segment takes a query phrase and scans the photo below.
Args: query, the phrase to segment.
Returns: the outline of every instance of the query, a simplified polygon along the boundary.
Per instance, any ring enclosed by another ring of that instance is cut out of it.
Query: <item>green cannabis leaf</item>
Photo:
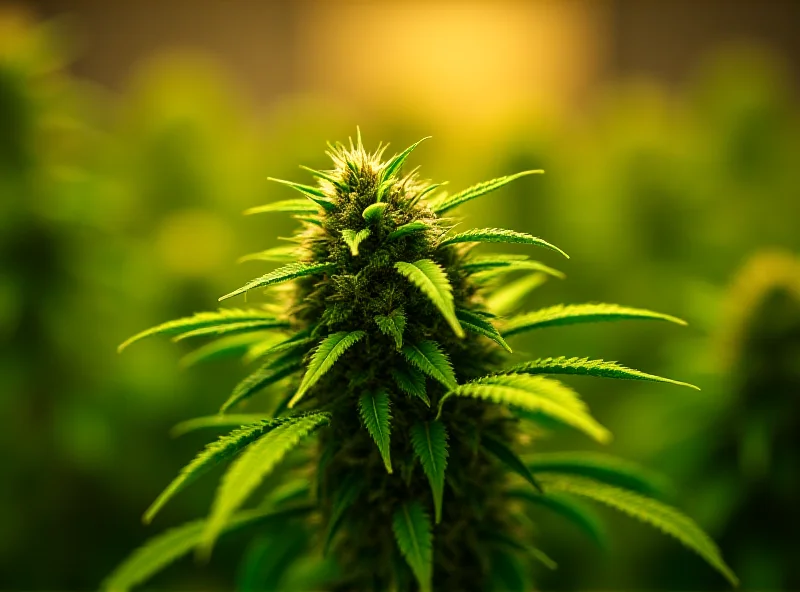
[[[390,445],[391,421],[389,397],[385,391],[374,394],[366,393],[359,398],[359,411],[366,428],[374,440],[381,454],[388,473],[392,473]]]
[[[357,231],[357,232],[350,229],[346,229],[342,231],[342,237],[343,239],[350,249],[351,253],[354,257],[359,255],[359,245],[370,236],[370,231],[368,228]]]
[[[563,475],[544,476],[542,482],[547,490],[566,492],[597,501],[614,508],[636,519],[650,524],[665,533],[677,539],[688,548],[702,557],[723,575],[733,586],[738,586],[738,579],[723,560],[715,543],[689,518],[678,511],[656,500],[645,497],[639,494],[609,485],[588,478]]]
[[[143,519],[145,523],[150,523],[156,514],[173,496],[210,469],[219,463],[231,458],[237,453],[266,432],[281,424],[281,420],[270,421],[266,420],[236,430],[230,434],[210,444],[188,465],[179,474],[153,503],[145,514]]]
[[[463,337],[464,333],[456,316],[453,302],[452,289],[443,268],[431,260],[423,259],[413,263],[399,262],[395,263],[395,269],[407,278],[425,294],[442,314],[450,325],[457,336]]]
[[[328,422],[330,418],[325,412],[301,417],[292,421],[288,421],[269,431],[254,443],[247,447],[244,452],[231,466],[223,477],[202,536],[201,547],[205,552],[209,552],[219,534],[224,530],[232,515],[276,465],[290,451],[304,438],[321,425]]]
[[[496,190],[517,179],[532,174],[543,174],[544,170],[530,170],[480,183],[451,196],[434,205],[433,209],[435,213],[442,214],[466,202]]]
[[[432,529],[429,518],[422,507],[418,502],[412,502],[401,506],[394,514],[393,527],[396,539],[401,552],[406,559],[414,574],[423,592],[431,590],[432,566]]]
[[[413,425],[410,433],[412,446],[417,457],[420,461],[424,471],[430,483],[433,497],[435,512],[435,521],[437,525],[441,520],[445,473],[447,462],[447,434],[446,429],[442,423],[436,420],[428,422],[419,422]]]
[[[515,317],[509,320],[503,332],[506,337],[527,331],[545,327],[584,323],[635,319],[640,320],[660,320],[685,325],[684,321],[672,316],[641,309],[627,307],[611,304],[584,304],[580,305],[557,305]]]
[[[395,340],[396,346],[399,351],[402,347],[403,341],[403,334],[406,324],[406,318],[402,307],[391,312],[387,315],[377,315],[374,320],[381,331],[386,335],[391,337]]]

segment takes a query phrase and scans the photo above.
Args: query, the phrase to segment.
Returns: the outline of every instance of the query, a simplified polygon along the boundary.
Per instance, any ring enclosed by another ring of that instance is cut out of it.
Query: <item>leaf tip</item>
[[[376,202],[366,207],[362,213],[362,216],[366,221],[371,222],[375,221],[381,218],[385,209],[389,205],[385,202]]]
[[[304,391],[302,390],[298,390],[298,391],[292,398],[287,405],[288,410],[289,409],[293,409],[297,403],[302,397],[304,395]]]
[[[610,444],[613,440],[613,435],[610,431],[605,428],[602,428],[596,432],[596,440],[600,443],[606,445]]]

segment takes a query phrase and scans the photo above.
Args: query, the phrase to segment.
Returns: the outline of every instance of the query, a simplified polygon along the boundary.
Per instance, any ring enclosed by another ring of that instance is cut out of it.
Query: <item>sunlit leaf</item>
[[[289,408],[293,407],[305,394],[325,373],[329,371],[336,361],[353,345],[365,336],[365,332],[361,331],[340,332],[329,335],[320,344],[314,354],[299,388],[289,403]]]
[[[526,171],[494,179],[474,185],[441,201],[433,206],[433,211],[440,215],[466,202],[496,190],[517,179],[527,175],[544,173],[544,170],[529,170]]]
[[[642,309],[638,309],[611,304],[588,304],[566,305],[560,304],[525,314],[509,319],[502,332],[506,337],[527,331],[547,327],[583,323],[625,320],[655,320],[666,321],[682,325],[686,325],[685,321],[673,316]]]
[[[422,259],[412,263],[402,262],[395,263],[394,268],[425,294],[442,314],[458,337],[463,337],[464,333],[456,316],[453,300],[452,289],[444,269],[433,261],[426,259]]]
[[[232,463],[225,474],[219,487],[208,519],[204,529],[200,547],[205,555],[209,554],[216,539],[232,518],[233,514],[280,461],[306,437],[319,427],[331,420],[328,413],[315,413],[292,419],[271,430],[246,448],[244,452]]]

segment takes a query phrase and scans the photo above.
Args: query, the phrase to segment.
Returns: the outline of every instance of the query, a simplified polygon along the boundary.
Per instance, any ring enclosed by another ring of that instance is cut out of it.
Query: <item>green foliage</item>
[[[509,353],[513,353],[510,347],[505,341],[502,336],[492,324],[477,314],[467,310],[461,309],[456,310],[456,316],[464,329],[471,332],[487,337],[499,345]]]
[[[433,378],[448,388],[455,388],[457,384],[452,366],[446,355],[442,351],[440,346],[436,343],[432,341],[424,341],[415,345],[410,344],[403,347],[403,353],[407,360],[417,368],[429,376]]]
[[[317,264],[291,263],[274,271],[264,275],[248,283],[244,286],[219,298],[220,301],[224,300],[243,293],[247,292],[252,289],[269,286],[306,276],[323,273],[332,269],[332,265],[325,263]]]
[[[449,237],[442,241],[439,246],[442,247],[460,243],[501,243],[526,244],[543,247],[557,252],[569,259],[569,257],[564,251],[542,239],[533,236],[526,233],[503,229],[489,228],[482,228],[480,229],[472,229]]]
[[[653,497],[661,497],[670,488],[663,478],[632,462],[609,455],[595,452],[558,452],[554,453],[538,453],[525,456],[525,461],[529,470],[535,474],[553,472],[583,476],[644,494]]]
[[[238,427],[250,424],[255,424],[262,421],[271,420],[270,416],[263,414],[219,414],[215,415],[199,417],[183,421],[177,424],[171,429],[170,434],[174,437],[179,437],[186,434],[200,429],[230,427]]]
[[[413,397],[418,397],[425,402],[426,406],[430,406],[430,401],[427,393],[425,375],[415,367],[405,364],[392,368],[391,373],[397,386],[404,392]]]
[[[467,397],[492,401],[496,403],[519,408],[528,411],[536,412],[581,431],[601,443],[609,442],[611,436],[607,429],[600,425],[589,413],[587,408],[574,391],[558,381],[538,376],[508,374],[484,377],[456,387],[448,392],[440,401],[437,417],[441,416],[444,404],[451,397]]]
[[[391,418],[389,396],[385,391],[376,393],[365,393],[359,399],[359,412],[366,428],[376,443],[382,457],[388,473],[392,473],[390,442],[391,429],[390,422]]]
[[[169,530],[147,542],[144,546],[137,550],[110,575],[103,584],[102,589],[117,592],[128,590],[145,581],[171,563],[195,549],[201,542],[206,524],[204,520],[198,520]],[[224,534],[256,526],[264,527],[270,524],[287,524],[291,519],[301,517],[309,513],[309,507],[278,511],[244,511],[233,516],[224,527]]]
[[[187,368],[202,363],[217,359],[229,357],[236,357],[244,355],[256,344],[265,342],[261,334],[247,331],[240,334],[234,334],[209,342],[187,354],[181,359],[180,364],[182,367]]]
[[[304,554],[309,546],[309,533],[303,525],[294,524],[292,528],[279,532],[277,528],[268,526],[262,529],[250,542],[244,552],[237,570],[235,588],[241,592],[256,592],[260,590],[276,590],[283,589],[284,578],[293,564],[293,557]],[[281,534],[281,545],[276,548],[273,541]]]
[[[734,586],[738,585],[738,579],[722,559],[715,544],[692,520],[676,510],[658,501],[627,490],[587,478],[570,475],[542,475],[540,479],[546,491],[559,491],[591,499],[612,507],[636,519],[649,524],[675,538],[688,548],[698,554],[723,575]]]
[[[504,548],[513,549],[519,551],[526,556],[534,559],[549,569],[554,570],[558,567],[556,562],[540,550],[532,546],[520,542],[499,532],[487,532],[484,536],[493,543],[496,543],[496,548]],[[527,579],[524,570],[520,569],[520,573],[517,579],[522,582]],[[528,589],[530,585],[528,584],[518,589],[524,590]],[[519,588],[512,586],[513,590]]]
[[[617,363],[576,357],[568,358],[563,356],[555,358],[544,358],[522,363],[511,367],[506,371],[513,373],[582,375],[620,379],[626,379],[668,383],[700,390],[698,387],[690,384],[649,374],[628,368]]]
[[[268,180],[280,183],[288,186],[303,194],[313,202],[329,212],[335,209],[335,205],[327,198],[325,192],[318,188],[289,181],[268,177]]]
[[[329,550],[331,543],[342,522],[343,516],[348,509],[353,506],[364,487],[364,480],[359,477],[357,473],[351,473],[343,482],[339,484],[332,498],[332,505],[323,547],[323,551],[326,555]]]
[[[248,215],[273,212],[285,212],[299,214],[316,214],[319,210],[318,206],[314,203],[300,199],[292,199],[279,201],[245,210],[244,214]]]
[[[143,518],[144,523],[149,523],[166,503],[175,495],[199,477],[218,464],[231,458],[237,453],[265,433],[283,423],[281,420],[266,420],[240,428],[210,444],[193,459],[168,486],[159,496],[148,509]]]
[[[520,476],[538,490],[541,491],[541,487],[526,464],[507,446],[501,441],[487,434],[481,435],[481,444],[484,449],[506,465],[510,471]]]
[[[365,208],[362,214],[363,219],[369,223],[375,223],[380,220],[383,215],[384,210],[388,207],[386,203],[374,203]]]
[[[447,441],[448,437],[446,429],[440,421],[435,420],[427,422],[417,422],[411,427],[410,436],[415,455],[419,460],[430,484],[434,503],[436,525],[441,521],[442,506],[445,475],[448,454],[447,447]]]
[[[403,333],[405,328],[406,320],[404,312],[402,308],[394,310],[387,315],[377,315],[374,320],[382,333],[394,339],[398,350],[402,349],[403,339]]]
[[[308,333],[300,333],[276,344],[273,340],[265,341],[261,341],[249,347],[245,358],[247,362],[298,349],[313,343],[315,339],[310,337],[304,336]]]
[[[308,586],[337,589],[482,590],[495,586],[527,591],[532,585],[529,563],[533,559],[553,568],[556,564],[531,543],[536,526],[519,510],[535,503],[565,516],[599,541],[602,533],[592,514],[572,498],[590,498],[621,509],[676,537],[730,577],[713,544],[686,518],[641,493],[656,494],[656,479],[628,463],[603,455],[538,453],[538,437],[552,425],[571,427],[604,444],[612,438],[573,389],[545,375],[582,375],[686,384],[633,370],[612,362],[564,357],[512,363],[506,337],[544,326],[634,318],[683,322],[667,315],[613,305],[560,305],[506,319],[529,291],[560,271],[518,255],[473,256],[468,245],[482,242],[532,244],[564,254],[560,249],[527,233],[496,229],[474,229],[447,237],[453,222],[437,215],[534,172],[528,171],[480,184],[447,198],[427,199],[440,185],[425,183],[402,167],[418,143],[384,162],[381,150],[365,152],[359,133],[356,143],[330,145],[331,171],[310,171],[317,179],[317,187],[279,180],[303,195],[305,199],[276,202],[247,212],[288,211],[302,225],[291,245],[254,254],[245,258],[286,263],[221,298],[228,298],[254,289],[291,282],[269,310],[220,310],[170,322],[138,334],[120,347],[150,335],[223,336],[190,354],[189,363],[233,354],[262,365],[240,382],[222,406],[222,413],[274,384],[279,394],[264,393],[274,414],[242,413],[197,418],[176,426],[174,434],[204,429],[236,428],[199,454],[152,505],[148,518],[189,483],[217,463],[233,459],[221,481],[207,521],[151,542],[110,579],[124,587],[138,583],[194,547],[207,557],[218,536],[240,522],[238,511],[262,485],[286,477],[286,486],[273,489],[261,506],[270,509],[309,503],[307,518],[263,528],[242,565],[242,586]],[[513,282],[500,283],[507,272],[532,272]],[[293,454],[301,442],[313,439],[313,446]],[[302,577],[306,565],[315,577]],[[277,552],[268,554],[270,540]]]
[[[285,263],[296,261],[298,256],[296,247],[290,246],[288,247],[277,247],[250,254],[239,258],[238,262],[255,261],[261,261]]]
[[[502,590],[512,592],[524,592],[531,589],[528,575],[526,569],[515,555],[509,552],[495,549],[491,556],[491,561],[492,569],[490,577],[491,590]]]
[[[402,237],[408,235],[424,231],[431,228],[427,223],[420,221],[413,221],[398,227],[397,229],[393,231],[387,236],[387,240],[391,241]]]
[[[512,499],[520,499],[543,507],[563,517],[575,525],[601,548],[606,546],[606,534],[599,517],[588,507],[573,499],[567,494],[561,494],[549,492],[545,495],[540,495],[528,489],[516,489],[509,492],[508,497]]]
[[[161,334],[172,335],[179,333],[184,333],[200,329],[222,327],[229,325],[237,325],[244,322],[253,321],[262,321],[270,323],[275,321],[274,317],[266,312],[255,309],[220,309],[216,312],[209,312],[197,313],[193,316],[167,322],[147,330],[140,332],[119,345],[118,351],[122,351],[130,345],[144,338]]]
[[[423,138],[410,146],[402,152],[391,159],[387,162],[382,171],[380,177],[380,184],[382,188],[387,181],[391,181],[393,176],[399,171],[405,161],[411,153],[419,144],[428,139],[430,139],[430,136]]]
[[[530,330],[547,327],[583,323],[611,321],[635,319],[640,320],[657,320],[666,321],[682,325],[686,325],[685,321],[669,315],[636,308],[625,307],[613,304],[582,304],[578,305],[557,305],[518,316],[509,320],[503,332],[505,336],[515,335]]]
[[[220,409],[220,413],[225,413],[230,409],[239,403],[247,399],[268,386],[274,384],[287,377],[303,369],[302,363],[295,360],[280,366],[275,367],[274,363],[267,363],[238,383],[229,397],[223,404]]]
[[[350,249],[351,253],[354,257],[358,255],[358,248],[360,244],[370,236],[370,229],[363,229],[356,232],[350,229],[346,229],[342,231],[343,239]]]
[[[335,362],[353,345],[365,336],[364,331],[355,331],[351,332],[340,332],[330,335],[323,340],[317,348],[309,364],[299,388],[289,403],[289,408],[293,407],[322,376],[331,369]]]
[[[486,307],[500,315],[507,315],[519,309],[526,296],[546,282],[548,278],[545,274],[540,273],[536,273],[518,279],[503,285],[491,293],[486,300]]]
[[[229,468],[223,477],[202,535],[201,546],[203,553],[208,554],[219,534],[223,531],[234,513],[246,500],[254,490],[279,462],[306,437],[317,428],[330,420],[330,415],[323,413],[316,413],[283,422],[249,445]]]
[[[482,284],[495,280],[506,274],[517,271],[539,272],[560,279],[564,279],[565,275],[561,272],[540,262],[531,260],[513,260],[507,261],[500,259],[489,260],[483,259],[474,265],[466,264],[462,268],[471,272],[473,280]],[[490,266],[489,261],[496,264]]]
[[[489,271],[499,268],[512,267],[529,263],[540,267],[545,265],[537,261],[530,261],[528,255],[510,254],[491,254],[493,255],[473,256],[461,264],[461,268],[471,273],[475,273]]]
[[[433,211],[438,214],[442,214],[466,202],[496,190],[517,179],[527,175],[544,173],[544,170],[530,170],[495,179],[477,184],[451,196],[439,202],[432,207]]]
[[[415,576],[422,592],[431,591],[432,567],[432,529],[428,515],[418,502],[413,502],[409,504],[404,504],[395,511],[392,524],[398,546]]]
[[[315,177],[319,179],[323,179],[338,189],[342,191],[348,191],[347,185],[344,184],[333,175],[322,171],[315,170],[303,165],[300,165],[300,168],[310,173]]]
[[[185,339],[194,337],[213,336],[227,335],[235,333],[248,333],[254,330],[281,329],[289,328],[289,323],[278,319],[270,318],[266,318],[263,320],[257,320],[233,323],[217,326],[202,327],[185,332],[173,337],[173,341],[180,341]]]
[[[413,263],[399,262],[395,263],[395,269],[407,278],[426,295],[446,319],[457,336],[463,337],[464,333],[456,316],[453,301],[452,288],[442,267],[430,260],[423,259]]]

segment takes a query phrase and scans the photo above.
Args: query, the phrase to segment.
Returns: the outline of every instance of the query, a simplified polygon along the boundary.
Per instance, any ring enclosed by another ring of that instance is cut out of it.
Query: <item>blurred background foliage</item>
[[[579,383],[591,407],[617,436],[612,451],[659,470],[674,482],[674,500],[711,532],[747,588],[800,588],[799,547],[800,447],[800,110],[790,63],[754,45],[712,51],[676,86],[668,68],[651,76],[599,76],[604,38],[602,3],[476,4],[464,12],[442,5],[277,3],[265,9],[265,35],[302,14],[305,28],[293,32],[296,46],[263,56],[270,72],[254,74],[252,92],[242,89],[241,68],[259,63],[242,45],[229,64],[215,52],[161,47],[142,57],[120,40],[117,63],[102,52],[101,9],[55,2],[39,7],[46,17],[73,9],[75,21],[35,17],[32,10],[0,6],[0,415],[4,474],[0,491],[0,587],[7,589],[92,589],[121,558],[151,533],[138,518],[162,487],[203,442],[193,437],[170,441],[168,429],[182,418],[212,413],[243,371],[239,362],[220,360],[181,373],[191,347],[153,340],[118,357],[115,346],[132,333],[164,320],[215,307],[217,296],[264,270],[259,263],[234,264],[239,255],[279,245],[292,226],[286,218],[240,218],[243,209],[288,196],[266,176],[302,180],[297,163],[325,169],[324,142],[351,136],[359,124],[369,145],[388,139],[396,149],[430,133],[436,137],[415,156],[425,177],[450,180],[453,188],[531,167],[547,169],[463,209],[469,219],[540,235],[570,252],[566,281],[553,280],[529,295],[529,305],[603,300],[668,312],[689,320],[689,330],[650,326],[582,327],[538,335],[516,346],[536,354],[600,357],[700,385],[703,393],[654,385]],[[562,524],[543,520],[541,546],[560,562],[561,570],[540,577],[543,588],[724,588],[724,583],[687,552],[622,518],[609,516],[610,549],[600,552]],[[241,547],[225,544],[209,565],[179,564],[153,582],[160,587],[217,589],[232,586]],[[205,513],[214,479],[207,478],[166,510],[158,528]],[[239,22],[245,40],[255,39],[249,3],[242,3]],[[547,446],[585,449],[592,444],[560,435]],[[388,43],[406,30],[412,34],[405,55]],[[143,36],[141,23],[119,17],[115,26]],[[475,46],[476,33],[484,28],[496,45]],[[159,31],[182,12],[170,4]],[[81,22],[89,33],[96,45],[81,48]],[[363,43],[370,58],[363,64],[351,41]],[[542,67],[541,49],[558,57]],[[388,32],[376,26],[382,18],[395,24]],[[221,18],[219,40],[232,35]],[[436,22],[453,23],[437,35]],[[205,22],[217,18],[210,3]]]

